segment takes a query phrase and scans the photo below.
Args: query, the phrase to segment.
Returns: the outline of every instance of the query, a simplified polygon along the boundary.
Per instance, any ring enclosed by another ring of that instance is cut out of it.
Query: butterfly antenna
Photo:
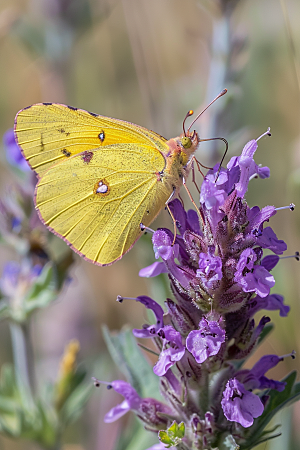
[[[200,142],[207,141],[218,140],[222,140],[225,144],[226,146],[225,151],[222,157],[219,167],[216,177],[215,182],[216,183],[218,179],[222,165],[223,162],[227,153],[228,149],[228,142],[225,138],[221,137],[215,137],[217,138],[201,139],[200,138]]]
[[[227,89],[223,89],[219,94],[218,96],[214,98],[204,110],[199,114],[197,116],[193,121],[189,127],[188,130],[188,132],[193,125],[198,119],[209,107],[210,106],[218,99],[227,93]]]
[[[183,132],[185,137],[186,137],[185,124],[187,118],[194,114],[194,111],[193,110],[189,110],[186,115],[183,121]]]

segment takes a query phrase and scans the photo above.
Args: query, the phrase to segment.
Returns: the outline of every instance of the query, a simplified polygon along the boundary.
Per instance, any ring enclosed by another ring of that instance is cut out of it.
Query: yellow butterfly
[[[35,204],[42,222],[55,234],[65,240],[73,250],[89,261],[101,266],[108,265],[119,259],[131,248],[142,233],[140,225],[149,226],[173,195],[178,191],[187,172],[187,165],[200,140],[197,132],[185,132],[178,137],[167,140],[154,132],[140,126],[124,121],[106,117],[61,104],[47,103],[39,103],[21,110],[17,115],[15,121],[15,136],[25,158],[39,177],[35,193]]]

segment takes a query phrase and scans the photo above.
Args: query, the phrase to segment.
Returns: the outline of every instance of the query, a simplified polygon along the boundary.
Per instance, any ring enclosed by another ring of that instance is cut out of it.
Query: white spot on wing
[[[107,193],[108,189],[108,186],[101,181],[100,181],[98,185],[99,185],[99,186],[96,191],[98,193],[103,193],[101,194]]]

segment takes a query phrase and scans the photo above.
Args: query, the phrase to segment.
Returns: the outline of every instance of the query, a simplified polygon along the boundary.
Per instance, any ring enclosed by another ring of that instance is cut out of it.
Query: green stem
[[[32,353],[28,333],[28,329],[26,324],[21,324],[17,322],[10,322],[10,329],[12,342],[14,366],[16,381],[22,400],[26,406],[33,406],[33,365],[31,360],[32,358]]]

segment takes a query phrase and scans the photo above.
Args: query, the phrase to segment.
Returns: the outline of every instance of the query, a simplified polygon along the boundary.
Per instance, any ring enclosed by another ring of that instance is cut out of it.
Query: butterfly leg
[[[176,221],[172,212],[169,207],[169,202],[171,202],[174,197],[176,193],[176,189],[175,188],[166,202],[166,207],[171,217],[173,222],[174,232],[174,236],[172,244],[172,247],[175,243],[176,237],[177,236]]]
[[[185,178],[183,176],[183,185],[187,192],[191,201],[194,206],[199,217],[202,224],[203,224],[203,218],[199,209],[197,205],[193,199],[193,198],[186,184]]]
[[[200,190],[196,182],[195,175],[195,167],[194,162],[196,162],[197,166],[198,169],[203,176],[204,178],[204,176],[200,168],[199,167],[197,159],[196,159],[194,155],[189,163],[190,166],[191,164],[192,177],[192,181],[194,184],[199,194],[200,194]]]

